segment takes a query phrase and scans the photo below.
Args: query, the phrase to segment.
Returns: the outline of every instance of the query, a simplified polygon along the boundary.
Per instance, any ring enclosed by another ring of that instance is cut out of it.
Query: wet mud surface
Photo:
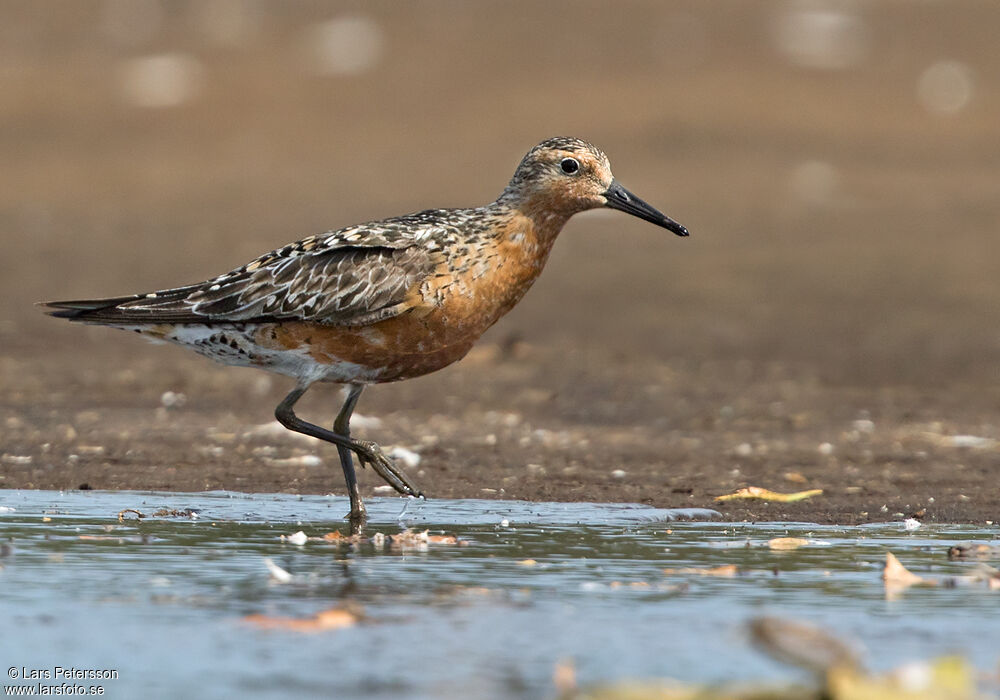
[[[744,363],[715,365],[662,364],[634,359],[592,367],[592,351],[564,354],[521,346],[510,358],[488,343],[464,362],[437,377],[370,388],[359,406],[355,434],[410,451],[420,462],[405,469],[429,497],[642,502],[659,507],[713,507],[732,520],[782,520],[849,524],[916,517],[929,522],[982,522],[998,519],[995,476],[1000,465],[1000,448],[981,416],[989,413],[995,394],[973,390],[957,404],[934,392],[827,386],[810,377]],[[7,385],[28,384],[7,397],[25,403],[5,409],[3,488],[216,490],[344,494],[342,476],[334,448],[287,432],[271,419],[287,383],[248,370],[222,369],[172,348],[147,348],[140,340],[128,368],[87,358],[85,372],[54,368],[46,389],[37,389],[8,363]],[[795,503],[713,500],[748,485],[785,493],[822,488],[823,495]],[[319,423],[332,423],[341,393],[331,385],[315,387],[303,402],[300,414]],[[387,495],[374,473],[361,471],[363,494]],[[107,330],[108,341],[134,339]]]
[[[484,6],[416,9],[373,4],[364,15],[380,34],[378,57],[351,73],[317,72],[303,46],[329,14],[311,6],[269,4],[224,35],[200,30],[195,10],[163,13],[147,33],[122,35],[112,10],[91,2],[56,15],[24,5],[0,7],[17,34],[6,46],[0,147],[0,488],[230,490],[254,492],[344,493],[335,451],[267,427],[289,380],[226,367],[111,330],[73,326],[41,315],[35,301],[144,291],[209,278],[267,250],[318,231],[428,207],[476,205],[496,197],[526,148],[549,135],[571,132],[603,146],[623,184],[692,230],[685,241],[617,213],[586,214],[570,221],[537,285],[464,361],[431,377],[369,389],[360,402],[356,434],[420,455],[410,473],[429,497],[640,502],[662,507],[716,507],[732,520],[788,520],[851,524],[916,516],[932,522],[981,523],[1000,520],[1000,257],[993,252],[1000,223],[998,6],[983,2],[955,7],[894,2],[845,10],[852,32],[841,64],[782,43],[784,22],[804,22],[787,3],[752,2],[737,8],[692,2],[567,12],[559,3],[499,15]],[[154,107],[131,81],[146,56],[179,56],[191,82],[172,107]],[[713,500],[746,485],[788,492],[822,488],[822,496],[791,504]],[[331,424],[340,400],[335,387],[316,387],[301,404],[303,418]],[[941,72],[965,91],[934,93]],[[364,472],[363,494],[375,494],[376,477]]]

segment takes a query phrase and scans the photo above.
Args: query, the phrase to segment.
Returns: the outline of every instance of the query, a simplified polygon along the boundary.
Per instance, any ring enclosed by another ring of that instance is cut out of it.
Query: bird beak
[[[606,200],[606,207],[622,211],[667,229],[679,236],[688,236],[689,232],[685,227],[665,215],[624,188],[617,180],[613,180],[611,184],[603,194]]]

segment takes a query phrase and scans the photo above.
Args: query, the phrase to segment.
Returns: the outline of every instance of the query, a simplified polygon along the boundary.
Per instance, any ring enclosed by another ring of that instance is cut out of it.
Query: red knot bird
[[[104,299],[46,302],[52,316],[135,331],[151,338],[176,343],[225,364],[256,367],[292,377],[298,384],[275,408],[276,419],[288,429],[332,443],[338,448],[350,500],[349,520],[356,525],[366,518],[351,453],[403,495],[422,495],[401,469],[373,442],[350,436],[350,419],[364,386],[416,377],[444,368],[465,356],[477,339],[524,296],[543,268],[557,235],[573,214],[602,206],[623,211],[686,237],[688,230],[625,189],[613,176],[607,156],[594,145],[576,138],[556,137],[541,142],[525,155],[506,188],[493,203],[478,208],[429,210],[314,235],[265,254],[240,267],[205,282],[148,293]],[[330,430],[300,419],[292,408],[315,381],[346,384],[346,399]]]

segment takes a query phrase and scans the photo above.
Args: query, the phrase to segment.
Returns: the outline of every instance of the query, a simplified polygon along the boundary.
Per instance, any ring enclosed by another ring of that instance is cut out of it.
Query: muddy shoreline
[[[1000,444],[980,418],[999,396],[969,387],[965,400],[955,401],[956,392],[919,391],[909,387],[870,389],[830,385],[789,367],[651,362],[637,358],[614,365],[592,350],[570,356],[520,343],[514,352],[486,342],[466,360],[432,378],[369,388],[361,401],[354,433],[419,455],[419,464],[406,469],[430,498],[478,498],[645,503],[657,507],[713,507],[733,521],[796,521],[848,524],[916,518],[932,522],[977,523],[1000,520],[996,489]],[[286,382],[255,371],[220,368],[171,348],[155,348],[108,331],[107,342],[126,340],[131,359],[80,355],[83,373],[68,368],[48,374],[42,400],[24,361],[3,363],[5,385],[13,387],[4,406],[3,488],[69,489],[216,490],[346,495],[334,448],[289,433],[272,421]],[[824,494],[798,503],[714,500],[748,485],[785,493],[821,488]],[[319,423],[331,422],[341,395],[335,386],[318,386],[304,399],[301,414]],[[360,471],[363,496],[388,495],[375,475]]]

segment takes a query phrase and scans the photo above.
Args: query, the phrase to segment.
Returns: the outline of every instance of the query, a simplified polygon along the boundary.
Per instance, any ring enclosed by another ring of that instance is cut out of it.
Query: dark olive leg
[[[351,502],[351,511],[348,517],[352,520],[364,520],[365,510],[360,497],[357,481],[350,452],[356,453],[362,466],[370,465],[376,473],[401,494],[415,496],[423,495],[408,478],[382,451],[375,442],[352,439],[349,434],[350,418],[363,387],[359,385],[350,385],[348,397],[336,420],[332,431],[302,420],[292,411],[295,404],[304,394],[310,385],[300,385],[291,391],[275,410],[276,419],[284,426],[290,430],[332,443],[338,448]]]
[[[348,517],[352,522],[356,519],[364,519],[367,514],[360,495],[358,482],[354,468],[351,449],[344,444],[337,444],[337,448],[343,469],[351,503],[351,512]],[[347,397],[333,425],[333,432],[346,438],[350,438],[350,419],[362,391],[363,385],[349,385]]]

